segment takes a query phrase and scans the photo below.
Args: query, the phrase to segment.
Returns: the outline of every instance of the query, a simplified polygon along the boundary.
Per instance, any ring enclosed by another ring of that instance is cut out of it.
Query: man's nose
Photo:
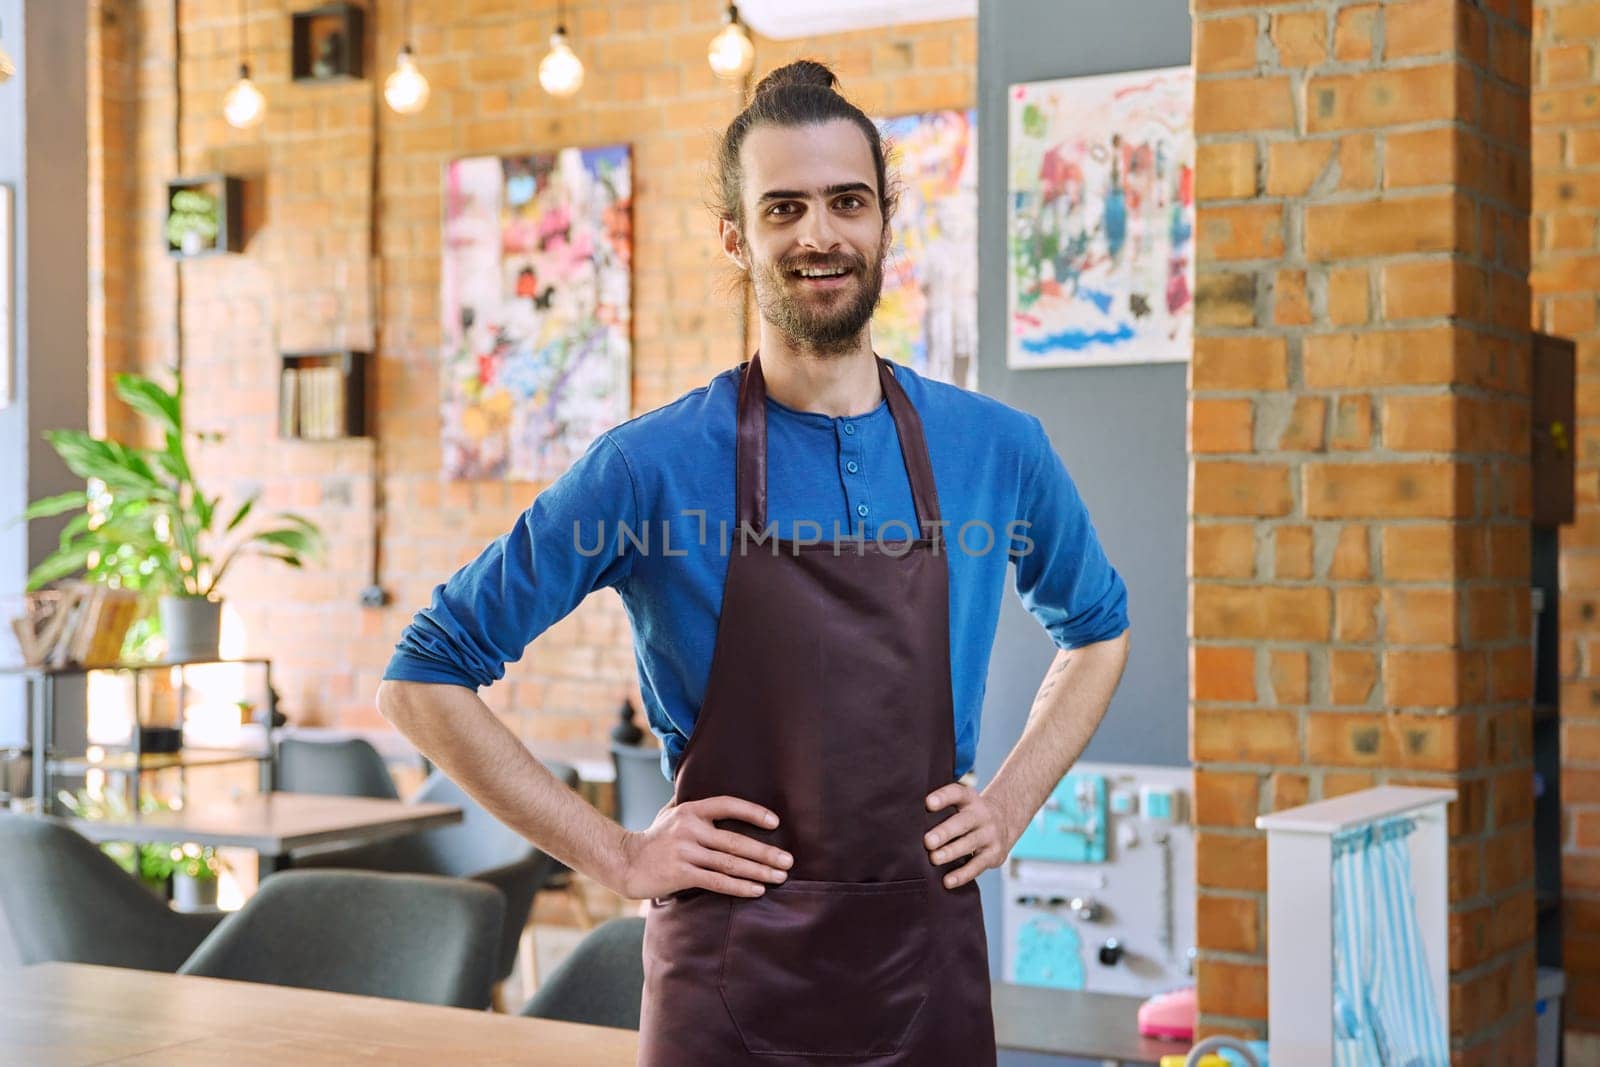
[[[841,245],[838,232],[825,210],[807,212],[806,217],[801,220],[798,236],[801,245],[812,250],[825,253],[835,251]]]

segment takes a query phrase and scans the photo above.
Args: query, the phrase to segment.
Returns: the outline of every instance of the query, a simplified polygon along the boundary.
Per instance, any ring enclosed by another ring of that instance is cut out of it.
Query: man
[[[1030,819],[1085,746],[1108,704],[1126,659],[1126,589],[1102,553],[1082,504],[1036,418],[875,359],[868,329],[890,240],[893,195],[876,126],[835,92],[828,68],[802,61],[771,74],[726,133],[719,155],[722,247],[753,283],[761,315],[759,355],[676,402],[606,433],[570,472],[538,497],[514,528],[443,586],[407,630],[379,693],[383,714],[499,818],[571,866],[629,898],[649,899],[640,1064],[652,1067],[756,1063],[981,1067],[996,1060],[977,875],[1001,864]],[[550,777],[476,696],[538,634],[602,585],[618,588],[631,619],[644,699],[676,796],[647,831],[626,833]],[[973,764],[984,679],[1009,563],[1020,595],[1060,646],[1019,743],[981,793],[958,780]]]

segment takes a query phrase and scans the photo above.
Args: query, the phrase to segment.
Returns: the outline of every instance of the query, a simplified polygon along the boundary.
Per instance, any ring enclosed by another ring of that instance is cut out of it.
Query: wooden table
[[[452,805],[411,803],[395,800],[276,792],[244,795],[231,802],[207,804],[174,811],[144,812],[117,819],[71,819],[72,828],[94,841],[172,842],[250,848],[267,857],[281,857],[296,849],[328,843],[356,844],[410,833],[462,821],[462,810]]]
[[[1186,1055],[1191,1044],[1147,1039],[1138,1033],[1136,1013],[1145,997],[1049,989],[996,982],[991,992],[999,1048],[1022,1050],[1100,1060],[1109,1067],[1125,1064],[1158,1064],[1163,1055]]]
[[[499,1067],[542,1065],[569,1067],[635,1067],[637,1036],[634,1032],[332,993],[87,965],[50,963],[0,975],[0,1067],[87,1067],[105,1065],[153,1067],[359,1067],[436,1067],[447,1064]]]

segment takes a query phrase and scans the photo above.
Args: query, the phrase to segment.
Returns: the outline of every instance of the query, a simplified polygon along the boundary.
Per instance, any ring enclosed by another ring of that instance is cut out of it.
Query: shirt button
[[[846,423],[843,428],[846,435],[855,435],[855,429],[854,424]]]
[[[853,474],[858,472],[858,464],[854,461],[850,461],[845,465],[848,472]]]
[[[857,508],[858,515],[865,518],[869,512],[868,506],[864,504],[860,504]]]

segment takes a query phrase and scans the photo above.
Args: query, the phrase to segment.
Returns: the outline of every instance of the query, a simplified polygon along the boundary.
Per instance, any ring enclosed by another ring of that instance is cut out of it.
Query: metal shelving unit
[[[181,733],[189,688],[186,668],[219,665],[254,666],[263,670],[263,692],[271,697],[271,661],[264,658],[240,658],[131,663],[89,667],[27,667],[0,669],[0,676],[21,677],[25,682],[29,712],[32,783],[31,792],[36,809],[45,813],[52,807],[51,778],[56,775],[81,775],[91,770],[128,774],[132,786],[131,807],[138,811],[144,775],[165,770],[256,761],[260,768],[260,788],[267,793],[273,788],[273,752],[269,743],[261,748],[183,748],[176,752],[153,753],[141,750],[140,708],[144,676],[156,671],[180,670],[177,693],[178,729]],[[134,678],[133,718],[128,745],[96,745],[103,755],[61,753],[56,751],[57,681],[64,677],[78,677],[101,673],[131,673]]]

